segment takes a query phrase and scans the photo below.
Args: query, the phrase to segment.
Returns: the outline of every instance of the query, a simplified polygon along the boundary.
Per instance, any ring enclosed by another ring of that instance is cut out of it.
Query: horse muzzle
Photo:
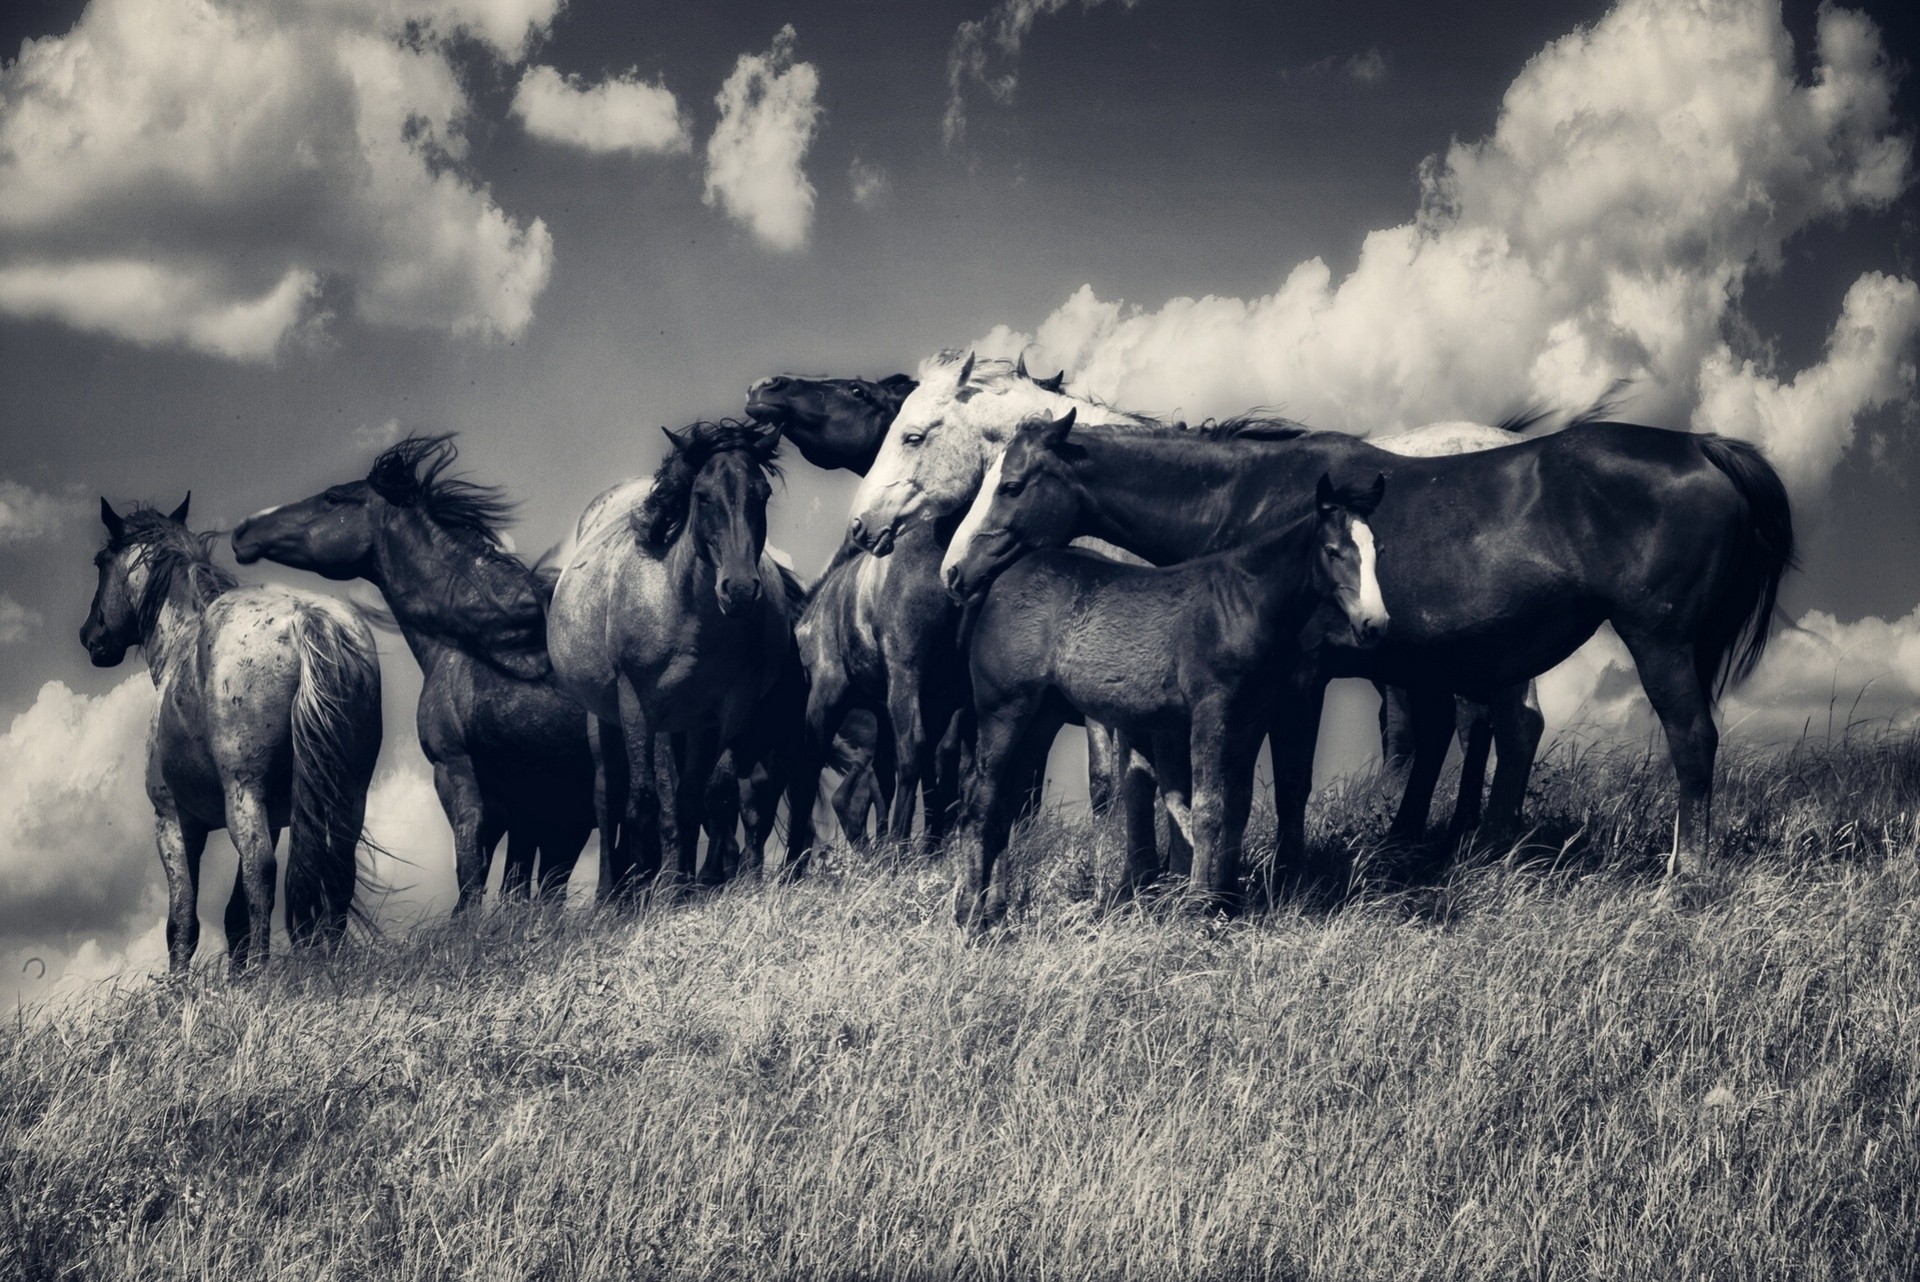
[[[740,578],[722,577],[717,580],[716,591],[719,607],[723,615],[731,617],[749,611],[763,596],[763,587],[760,578],[756,575]]]
[[[247,565],[253,564],[264,558],[265,550],[263,543],[254,537],[252,518],[246,518],[234,530],[230,539],[231,548],[236,559],[240,564]]]
[[[895,539],[894,527],[890,525],[876,532],[865,524],[858,516],[850,521],[849,533],[854,542],[865,551],[874,556],[886,556],[893,550]]]

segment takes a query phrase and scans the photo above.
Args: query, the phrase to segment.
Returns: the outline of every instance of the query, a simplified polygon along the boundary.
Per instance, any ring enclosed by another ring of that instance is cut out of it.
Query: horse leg
[[[822,669],[821,678],[809,689],[798,751],[794,752],[788,784],[789,804],[789,857],[781,872],[788,877],[803,875],[810,860],[810,850],[802,849],[795,860],[792,824],[803,806],[810,819],[821,776],[834,740],[851,708],[852,698],[844,680],[832,680],[830,670]],[[849,822],[849,815],[837,810],[845,838],[856,847],[864,846],[865,836],[864,810]]]
[[[205,826],[181,818],[171,796],[156,802],[156,841],[168,884],[169,908],[166,931],[170,973],[183,974],[188,970],[199,939],[200,930],[197,905],[201,861],[208,834]]]
[[[1712,705],[1710,674],[1702,673],[1690,646],[1628,632],[1615,626],[1633,656],[1644,690],[1664,728],[1676,776],[1678,799],[1674,845],[1668,856],[1668,875],[1694,875],[1703,871],[1710,835],[1712,781],[1718,740]]]
[[[1210,698],[1194,703],[1190,713],[1188,753],[1190,778],[1189,819],[1194,850],[1190,885],[1207,906],[1235,910],[1238,897],[1238,858],[1229,863],[1225,832],[1224,777],[1229,719],[1222,699]]]
[[[727,850],[732,846],[738,806],[737,782],[729,765],[723,771],[717,730],[703,728],[684,735],[675,808],[678,831],[678,872],[680,879],[715,886],[725,881]],[[709,838],[705,867],[698,865],[699,839],[704,826]]]
[[[872,807],[872,787],[870,770],[861,764],[849,768],[834,792],[831,803],[843,836],[854,849],[863,851],[868,843],[867,816]]]
[[[565,902],[569,891],[570,881],[588,836],[587,826],[580,821],[556,818],[542,828],[539,844],[539,879],[537,893],[543,903],[557,904]]]
[[[264,964],[268,957],[276,871],[275,850],[278,834],[270,825],[264,797],[258,786],[236,781],[227,783],[225,801],[228,830],[239,855],[237,890],[244,895],[244,932],[228,940],[231,971],[238,976],[253,966]],[[241,916],[230,899],[228,921]]]
[[[1412,700],[1409,692],[1403,688],[1375,682],[1375,688],[1380,697],[1379,719],[1383,769],[1390,778],[1399,779],[1411,768],[1415,753],[1412,714]]]
[[[1457,847],[1471,836],[1480,825],[1482,791],[1492,735],[1491,715],[1488,705],[1458,697],[1455,702],[1456,731],[1462,745],[1463,757],[1455,808],[1448,830],[1448,845]]]
[[[925,833],[930,848],[937,854],[951,829],[957,812],[962,778],[963,738],[970,723],[965,709],[955,708],[947,718],[944,732],[934,749],[931,767],[930,786],[926,788],[927,802]]]
[[[892,800],[888,836],[893,843],[904,845],[912,841],[912,826],[923,772],[927,766],[926,737],[919,691],[911,682],[899,679],[889,672],[888,716],[893,726],[896,763],[896,782]]]
[[[507,849],[503,870],[500,898],[504,901],[509,899],[526,900],[531,898],[535,859],[538,848],[536,840],[523,821],[521,825],[508,828],[506,833]]]
[[[1168,838],[1168,870],[1175,875],[1192,879],[1195,865],[1195,851],[1191,809],[1192,784],[1190,746],[1186,736],[1162,732],[1153,736],[1151,754],[1161,801],[1166,811]]]
[[[1274,705],[1269,726],[1269,742],[1271,746],[1276,827],[1273,860],[1264,894],[1269,902],[1274,902],[1283,879],[1305,874],[1305,813],[1311,790],[1313,760],[1324,700],[1325,682],[1315,674],[1303,673],[1283,683]]]
[[[462,758],[434,763],[435,788],[453,832],[458,899],[453,911],[456,916],[478,905],[484,893],[489,861],[499,835],[497,828],[490,843],[486,837],[485,807],[479,784],[470,762]]]
[[[779,798],[786,782],[777,754],[770,754],[754,765],[749,774],[740,780],[739,803],[744,840],[741,850],[741,872],[751,868],[757,876],[764,866],[765,848],[775,825]]]
[[[969,934],[979,934],[1004,916],[1007,901],[997,865],[1002,863],[1010,831],[1013,807],[1008,788],[1020,765],[1020,745],[1036,710],[1031,700],[1018,700],[994,709],[981,717],[959,825],[956,832],[958,877],[955,905],[955,922]]]
[[[1494,749],[1497,754],[1484,824],[1488,831],[1509,838],[1518,831],[1527,782],[1544,732],[1544,719],[1539,706],[1535,682],[1501,693],[1489,706]]]
[[[654,737],[631,683],[623,677],[618,684],[621,719],[619,738],[625,749],[627,781],[621,825],[620,846],[627,852],[617,879],[602,893],[630,900],[659,874],[662,861],[661,808]]]
[[[1388,830],[1387,839],[1390,843],[1408,845],[1417,843],[1424,837],[1434,791],[1448,748],[1453,728],[1454,701],[1451,692],[1421,689],[1409,692],[1414,748],[1414,758],[1400,807]]]
[[[1121,768],[1117,781],[1123,809],[1126,846],[1126,864],[1120,883],[1111,898],[1116,902],[1130,901],[1141,888],[1152,883],[1163,870],[1160,863],[1155,830],[1155,806],[1156,788],[1152,765],[1134,745],[1132,734],[1122,728],[1113,735],[1115,757]]]
[[[1104,815],[1110,807],[1120,785],[1119,778],[1126,759],[1120,748],[1121,733],[1113,727],[1088,720],[1085,727],[1089,777],[1089,804],[1092,815],[1096,818]]]
[[[589,739],[595,764],[594,807],[601,861],[596,897],[599,902],[609,901],[616,887],[623,885],[630,874],[633,854],[631,847],[632,834],[622,828],[631,783],[631,770],[625,737],[618,723],[589,716]]]

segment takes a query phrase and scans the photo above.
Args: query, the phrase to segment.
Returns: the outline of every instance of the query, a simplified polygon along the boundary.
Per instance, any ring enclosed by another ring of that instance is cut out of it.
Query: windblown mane
[[[218,531],[196,534],[153,507],[141,503],[125,515],[118,537],[110,539],[102,557],[133,547],[140,548],[150,576],[136,611],[141,638],[150,637],[178,576],[184,574],[192,607],[200,611],[221,595],[237,586],[235,576],[212,561],[212,550],[220,535]]]
[[[459,455],[452,433],[406,438],[381,453],[367,473],[368,486],[390,504],[419,512],[472,556],[448,557],[447,573],[410,598],[410,623],[453,643],[509,675],[535,680],[546,673],[545,611],[551,599],[555,577],[529,565],[505,547],[500,531],[515,509],[502,490],[449,475]]]
[[[510,520],[516,506],[499,487],[481,485],[448,474],[458,457],[453,432],[435,435],[407,437],[381,453],[368,471],[367,482],[381,497],[398,506],[415,507],[450,531],[475,534],[496,550],[505,553],[500,528]]]
[[[681,533],[694,480],[705,463],[719,453],[746,452],[768,477],[781,476],[777,461],[779,437],[759,424],[731,418],[714,421],[697,421],[684,430],[685,446],[671,450],[656,473],[650,490],[629,519],[643,547],[660,551],[672,545]]]

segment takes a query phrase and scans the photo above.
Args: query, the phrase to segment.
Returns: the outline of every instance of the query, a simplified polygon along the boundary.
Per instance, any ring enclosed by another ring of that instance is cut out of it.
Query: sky
[[[212,527],[362,473],[378,449],[405,432],[459,431],[466,471],[521,500],[515,542],[530,554],[559,541],[589,497],[658,463],[661,426],[740,411],[749,382],[776,371],[884,377],[951,347],[1015,354],[1119,405],[1195,418],[1261,405],[1360,434],[1546,404],[1576,408],[1625,378],[1627,417],[1756,440],[1788,477],[1804,548],[1773,655],[1723,712],[1734,733],[1775,740],[1859,718],[1907,722],[1920,698],[1920,510],[1915,504],[1920,212],[1913,181],[1919,47],[1906,5],[1669,0],[1457,6],[1033,0],[651,7],[595,0],[17,0],[0,10],[0,516],[0,984],[103,972],[156,952],[160,880],[140,778],[152,691],[142,667],[94,671],[74,635],[92,593],[96,495],[171,505],[192,489],[195,525]],[[388,745],[373,812],[388,845],[418,852],[436,904],[447,838],[411,732],[417,673],[388,644]],[[1603,637],[1541,683],[1553,726],[1645,733],[1646,710],[1617,643]],[[838,541],[853,483],[789,458],[772,538],[813,571]],[[1365,697],[1341,694],[1329,719],[1336,765],[1365,755]],[[226,873],[209,854],[205,914],[214,940]]]

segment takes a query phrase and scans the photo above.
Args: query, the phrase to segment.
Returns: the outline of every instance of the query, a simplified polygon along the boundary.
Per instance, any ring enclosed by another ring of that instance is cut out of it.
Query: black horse
[[[907,374],[896,374],[881,380],[810,378],[782,375],[761,379],[750,386],[745,413],[755,421],[778,428],[809,463],[826,470],[847,470],[865,476],[900,405],[918,384]]]
[[[362,578],[378,588],[424,674],[417,718],[420,745],[434,769],[435,787],[454,832],[459,910],[472,906],[483,892],[492,853],[504,834],[508,842],[502,892],[525,895],[536,882],[543,897],[561,896],[594,822],[594,769],[584,708],[553,681],[545,643],[545,612],[551,585],[501,545],[498,529],[512,509],[499,491],[448,475],[458,455],[450,435],[404,439],[380,455],[364,479],[331,487],[313,496],[254,514],[233,531],[232,550],[243,565],[266,559],[338,580]]]
[[[1713,705],[1726,682],[1749,674],[1764,652],[1780,581],[1793,562],[1794,539],[1788,498],[1776,473],[1753,445],[1723,437],[1609,422],[1586,422],[1500,450],[1420,459],[1390,454],[1344,434],[1268,425],[1184,433],[1110,427],[1073,429],[1073,415],[1025,424],[1006,447],[948,559],[952,589],[973,594],[1024,553],[1092,533],[1165,565],[1233,546],[1301,518],[1316,475],[1386,475],[1389,491],[1370,523],[1378,538],[1383,591],[1396,624],[1386,642],[1370,652],[1330,648],[1322,665],[1327,676],[1363,676],[1405,687],[1412,693],[1416,760],[1390,836],[1403,842],[1421,836],[1453,723],[1453,695],[1484,698],[1558,664],[1607,622],[1626,643],[1667,736],[1680,791],[1672,869],[1691,868],[1708,850],[1713,763],[1718,741]],[[1279,858],[1299,856],[1314,736],[1292,729],[1274,739]],[[1316,686],[1279,714],[1287,727],[1317,726],[1322,690]]]
[[[1255,757],[1278,709],[1300,709],[1299,688],[1319,680],[1313,657],[1328,642],[1369,648],[1388,630],[1366,518],[1381,500],[1384,477],[1364,491],[1339,491],[1322,475],[1313,512],[1274,535],[1170,568],[1131,566],[1070,550],[1041,551],[1017,561],[992,582],[973,628],[969,655],[979,735],[961,831],[956,919],[973,929],[997,920],[1007,908],[1002,859],[1011,815],[1006,786],[1051,741],[1070,709],[1119,727],[1127,745],[1150,745],[1153,768],[1173,822],[1186,832],[1193,850],[1190,885],[1209,903],[1232,909],[1239,902],[1241,845],[1249,810]],[[1129,771],[1126,792],[1128,867],[1120,891],[1127,894],[1157,873],[1150,791],[1137,771]]]

